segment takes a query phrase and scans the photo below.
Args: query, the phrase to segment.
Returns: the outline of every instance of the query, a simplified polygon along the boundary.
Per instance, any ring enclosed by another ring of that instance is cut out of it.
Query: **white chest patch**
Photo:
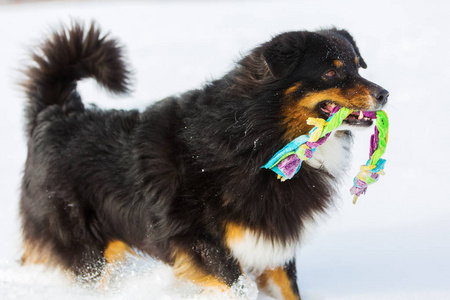
[[[243,268],[251,269],[256,272],[261,271],[265,269],[282,265],[290,260],[294,257],[297,243],[293,243],[284,245],[278,242],[273,242],[261,235],[256,234],[253,230],[238,228],[236,233],[235,228],[233,233],[227,235],[227,242],[228,246],[231,250],[232,254],[240,263]]]
[[[332,175],[335,177],[339,177],[342,172],[345,171],[348,166],[351,156],[350,148],[352,144],[352,138],[345,133],[338,131],[334,131],[330,136],[325,143],[318,147],[316,149],[315,153],[311,159],[306,161],[306,163],[315,168],[320,168],[322,167]]]

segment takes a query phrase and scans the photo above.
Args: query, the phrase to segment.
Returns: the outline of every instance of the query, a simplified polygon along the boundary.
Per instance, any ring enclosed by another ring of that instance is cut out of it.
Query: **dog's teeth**
[[[364,118],[364,115],[362,111],[360,111],[359,114],[358,120],[360,120]]]

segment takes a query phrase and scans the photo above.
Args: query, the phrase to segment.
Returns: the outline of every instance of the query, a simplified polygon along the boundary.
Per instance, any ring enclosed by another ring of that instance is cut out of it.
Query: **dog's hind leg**
[[[104,256],[106,263],[103,273],[99,281],[99,288],[103,290],[107,289],[109,284],[110,284],[112,273],[116,267],[126,260],[126,253],[135,254],[133,250],[129,246],[123,242],[118,240],[113,241],[109,242],[104,252]]]
[[[281,300],[297,300],[301,299],[299,293],[297,282],[296,268],[295,263],[295,258],[281,267],[266,269],[257,279],[257,283],[259,288],[271,296]]]
[[[24,241],[23,246],[23,253],[20,261],[22,265],[43,264],[48,265],[52,265],[52,254],[49,248],[44,246],[39,245],[39,244],[35,242],[29,241]]]
[[[45,238],[39,239],[30,239],[24,240],[24,253],[21,259],[22,265],[42,264],[46,266],[59,268],[64,271],[68,271],[72,275],[74,280],[83,283],[91,284],[97,281],[100,277],[104,268],[106,261],[103,255],[103,247],[93,244],[71,242],[70,245],[64,245],[51,236],[46,236]]]

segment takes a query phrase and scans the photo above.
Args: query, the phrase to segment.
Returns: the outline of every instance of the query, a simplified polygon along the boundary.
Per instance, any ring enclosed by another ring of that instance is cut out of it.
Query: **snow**
[[[291,1],[229,1],[225,2],[157,1],[50,2],[30,4],[0,5],[0,89],[2,113],[0,120],[0,135],[3,143],[0,149],[0,228],[0,299],[217,299],[218,295],[200,295],[194,286],[174,279],[169,267],[150,259],[135,259],[118,271],[114,290],[104,292],[71,285],[63,274],[38,267],[19,267],[20,241],[18,210],[20,179],[26,152],[23,128],[23,96],[17,84],[21,77],[19,70],[28,59],[26,50],[37,43],[54,26],[74,19],[87,20],[96,19],[103,28],[122,41],[135,72],[134,93],[127,99],[112,99],[91,81],[83,82],[81,89],[85,101],[107,108],[143,108],[154,100],[200,86],[206,81],[223,75],[242,54],[280,32],[334,26],[348,29],[354,36],[369,68],[362,71],[362,75],[388,89],[391,95],[387,109],[391,124],[386,160],[386,175],[352,206],[348,191],[352,178],[367,157],[369,131],[359,133],[354,148],[354,165],[342,187],[342,195],[335,208],[319,221],[306,243],[298,251],[299,286],[305,300],[330,299],[450,299],[450,199],[446,174],[449,167],[450,134],[445,113],[448,101],[445,89],[450,82],[449,62],[445,57],[450,41],[448,37],[450,2],[438,1],[381,1]],[[269,299],[267,295],[260,294],[257,299]]]

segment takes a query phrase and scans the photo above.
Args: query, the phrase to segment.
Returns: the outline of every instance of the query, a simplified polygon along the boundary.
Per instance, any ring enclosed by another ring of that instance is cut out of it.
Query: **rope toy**
[[[279,179],[283,182],[293,177],[300,169],[303,161],[311,159],[317,147],[326,142],[332,131],[339,127],[342,123],[353,111],[347,108],[335,106],[331,112],[329,118],[325,120],[321,118],[310,118],[306,121],[308,125],[312,125],[315,127],[306,135],[300,136],[288,144],[274,155],[262,168],[269,169],[277,173]],[[362,113],[366,118],[376,119],[376,123],[374,133],[371,137],[369,159],[366,164],[361,166],[360,171],[354,179],[354,186],[349,190],[354,197],[353,203],[355,204],[359,196],[367,191],[367,186],[379,180],[380,175],[384,175],[384,167],[386,160],[380,158],[385,152],[388,136],[388,119],[385,111],[366,111]]]

